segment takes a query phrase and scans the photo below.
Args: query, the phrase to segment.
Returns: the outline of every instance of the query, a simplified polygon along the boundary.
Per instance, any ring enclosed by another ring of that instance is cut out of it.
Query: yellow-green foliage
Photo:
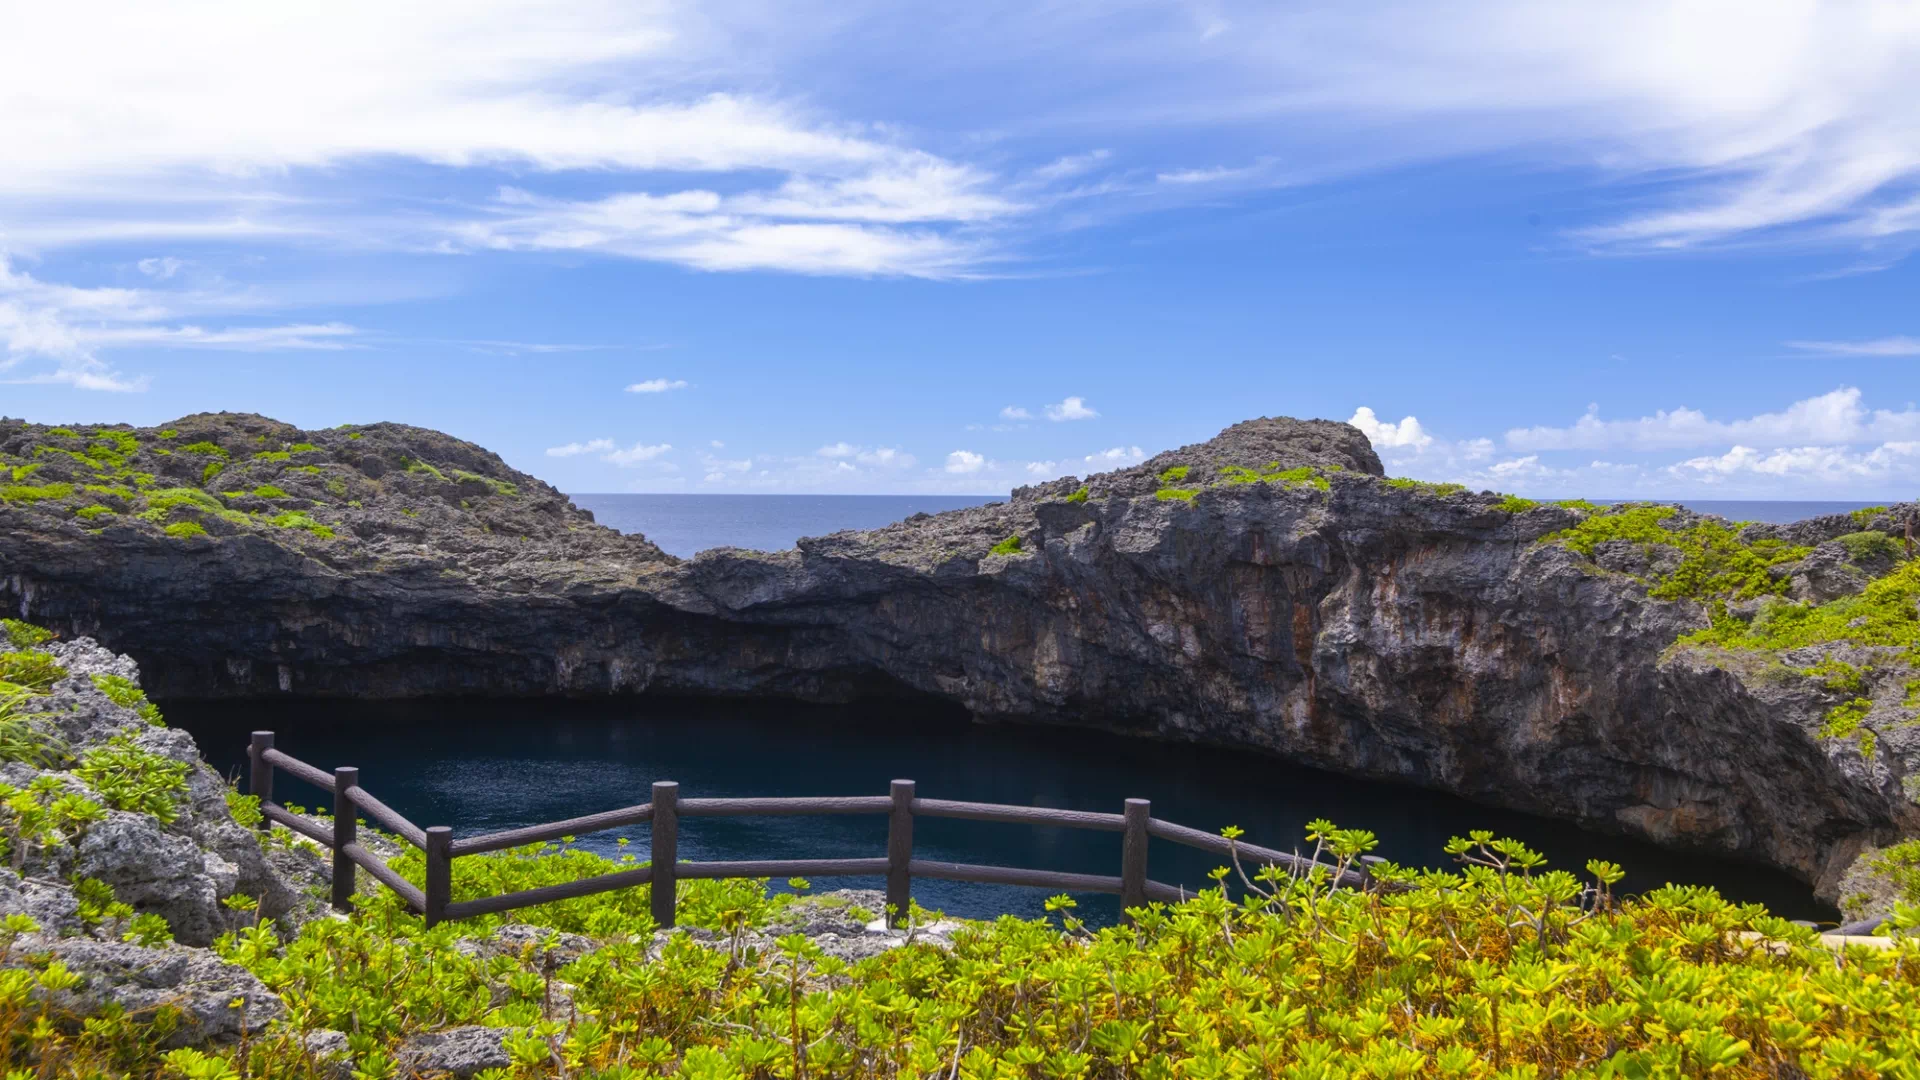
[[[1682,640],[1736,648],[1774,650],[1840,643],[1900,648],[1912,662],[1920,662],[1920,562],[1908,562],[1886,575],[1869,583],[1862,593],[1815,606],[1782,604],[1766,608],[1748,625],[1727,619]]]
[[[64,427],[56,427],[48,429],[47,434],[52,437],[75,438],[79,438],[78,433],[71,429]]]
[[[1845,738],[1857,731],[1872,706],[1872,701],[1862,697],[1855,697],[1832,708],[1826,715],[1821,735],[1828,738]]]
[[[1500,510],[1510,513],[1523,513],[1540,505],[1537,501],[1523,498],[1516,495],[1507,494],[1498,506]]]
[[[1077,489],[1063,498],[1064,502],[1077,504],[1086,502],[1089,497],[1089,490],[1086,485],[1082,485]]]
[[[1439,497],[1443,497],[1464,492],[1468,489],[1464,485],[1454,482],[1437,483],[1406,478],[1386,478],[1383,482],[1390,487],[1401,490],[1417,491]]]
[[[252,494],[256,497],[266,499],[278,499],[287,498],[288,494],[282,489],[274,485],[264,484],[253,489]]]
[[[344,479],[336,477],[327,481],[326,488],[329,494],[337,498],[344,497],[348,492],[348,485]]]
[[[53,640],[55,636],[52,631],[20,620],[8,618],[0,620],[0,634],[16,649],[32,649]]]
[[[329,539],[336,535],[333,529],[315,520],[306,511],[289,511],[272,516],[268,522],[277,527],[303,530],[318,538]]]
[[[314,452],[318,451],[320,448],[313,444],[305,442],[299,442],[291,445],[287,447],[287,451],[291,454]]]
[[[207,464],[203,471],[201,481],[203,485],[210,482],[224,471],[227,463],[220,461],[215,461]]]
[[[88,799],[68,792],[56,777],[40,776],[23,789],[0,781],[0,859],[11,863],[34,850],[73,844],[89,825],[104,818],[104,808]],[[10,1001],[8,980],[19,978],[15,971],[0,970],[0,1017],[4,1017],[8,1005],[21,1005],[17,998]],[[15,920],[21,916],[10,916],[0,927],[0,957],[17,934]],[[12,1063],[11,1047],[0,1041],[0,1058]],[[64,750],[56,746],[49,759],[54,765],[64,758]],[[0,1019],[0,1033],[7,1030],[4,1019]]]
[[[1656,580],[1648,595],[1661,599],[1726,600],[1785,594],[1788,582],[1768,575],[1769,567],[1803,558],[1810,550],[1770,538],[1746,542],[1737,538],[1742,522],[1731,526],[1707,519],[1681,529],[1670,529],[1665,523],[1677,513],[1675,506],[1635,505],[1614,506],[1590,514],[1577,525],[1545,537],[1542,542],[1558,542],[1590,558],[1600,544],[1612,541],[1667,545],[1680,551],[1681,561],[1675,569]]]
[[[163,532],[166,536],[178,539],[185,539],[195,537],[203,537],[208,535],[206,529],[199,522],[178,522],[164,526]]]
[[[198,441],[178,448],[179,452],[196,454],[216,457],[225,460],[230,456],[225,449],[209,441]]]
[[[1258,483],[1280,483],[1290,488],[1304,485],[1323,491],[1331,491],[1331,484],[1314,466],[1301,466],[1290,469],[1281,469],[1279,462],[1273,462],[1264,470],[1256,470],[1236,465],[1229,465],[1222,469],[1223,482],[1230,485]]]
[[[0,693],[12,692],[22,688],[37,694],[43,694],[68,673],[51,654],[25,650],[0,653]]]
[[[1199,494],[1199,489],[1190,489],[1167,487],[1162,487],[1155,492],[1155,498],[1163,501],[1167,500],[1190,501]]]
[[[89,494],[104,496],[110,496],[130,501],[140,496],[140,493],[131,488],[121,485],[88,484],[84,486],[82,490]]]
[[[994,545],[990,550],[990,555],[1007,555],[1016,554],[1021,551],[1021,540],[1018,535],[1008,537]]]
[[[1857,509],[1849,512],[1849,516],[1864,529],[1874,518],[1887,511],[1887,506],[1874,506]]]
[[[1569,500],[1558,500],[1552,504],[1558,507],[1579,511],[1586,513],[1597,513],[1602,509],[1599,505],[1585,499],[1573,499]]]
[[[645,886],[511,913],[512,921],[595,937],[601,948],[557,970],[543,967],[541,945],[489,958],[458,947],[463,936],[488,934],[502,915],[427,930],[386,892],[365,897],[351,920],[312,919],[289,942],[269,920],[221,938],[218,953],[259,976],[286,1004],[286,1022],[242,1044],[163,1052],[155,1016],[140,1013],[69,1024],[54,996],[48,1023],[36,1023],[45,961],[12,977],[23,989],[0,993],[0,1034],[10,1061],[29,1072],[52,1059],[73,1075],[317,1078],[301,1040],[313,1030],[349,1030],[361,1076],[400,1076],[393,1056],[404,1037],[476,1023],[505,1028],[510,1065],[487,1075],[502,1080],[565,1076],[582,1080],[1267,1080],[1778,1080],[1917,1080],[1920,1068],[1920,943],[1833,953],[1810,931],[1700,888],[1668,887],[1625,901],[1610,895],[1618,868],[1589,863],[1590,879],[1547,869],[1520,845],[1479,834],[1448,846],[1466,865],[1460,874],[1384,872],[1404,890],[1331,891],[1323,880],[1269,876],[1241,903],[1214,889],[1183,904],[1140,911],[1135,925],[1090,931],[1063,897],[1048,904],[1058,922],[1006,918],[956,931],[951,950],[913,943],[849,965],[798,935],[748,949],[739,933],[797,902],[765,895],[759,883],[685,882],[679,899],[682,924],[718,934],[710,948],[681,933],[654,945]],[[623,865],[585,853],[530,850],[454,860],[454,899],[557,883]],[[409,849],[393,865],[417,884],[421,857]],[[550,992],[549,980],[571,985],[569,1007]],[[1337,830],[1349,853],[1370,838]]]
[[[75,515],[80,518],[89,522],[103,516],[112,516],[115,512],[110,508],[103,505],[94,504],[74,510]]]
[[[144,692],[133,681],[122,676],[96,673],[90,676],[92,682],[108,699],[118,705],[135,710],[141,718],[156,726],[164,726],[161,712],[155,704],[148,700]]]
[[[468,471],[460,470],[455,470],[453,474],[456,480],[475,482],[488,486],[497,494],[504,496],[517,496],[517,485],[507,481],[499,480]]]
[[[10,467],[11,479],[17,482],[25,480],[43,467],[41,462]]]
[[[441,471],[434,466],[423,461],[416,460],[407,464],[405,472],[413,474],[431,475],[434,479],[445,482],[447,478]]]
[[[1864,673],[1856,665],[1830,657],[1802,670],[1802,674],[1812,678],[1820,679],[1826,689],[1841,693],[1856,694],[1864,690]]]
[[[75,489],[71,483],[55,482],[40,485],[24,484],[12,484],[0,485],[0,502],[34,503],[43,501],[64,499],[72,495]]]
[[[1180,465],[1167,468],[1158,474],[1159,479],[1170,486],[1184,480],[1190,471],[1190,467],[1185,465]]]
[[[163,440],[172,440],[178,437],[178,431],[174,429],[162,429],[157,433],[159,438]]]
[[[83,754],[73,773],[102,796],[107,805],[117,809],[151,815],[164,824],[170,824],[177,816],[179,803],[185,799],[189,765],[142,749],[125,735],[117,735],[110,741]]]
[[[258,460],[278,462],[290,461],[291,455],[288,451],[258,451],[251,456]]]

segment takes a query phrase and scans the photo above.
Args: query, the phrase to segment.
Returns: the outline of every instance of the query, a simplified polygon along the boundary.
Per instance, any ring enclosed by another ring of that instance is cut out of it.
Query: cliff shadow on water
[[[451,824],[459,835],[527,825],[643,802],[654,779],[676,779],[685,797],[884,794],[891,778],[916,779],[922,796],[1114,812],[1130,797],[1150,798],[1156,816],[1209,831],[1238,824],[1251,841],[1289,849],[1300,842],[1307,822],[1318,817],[1379,834],[1379,854],[1406,865],[1452,866],[1442,849],[1448,838],[1482,828],[1518,838],[1546,854],[1552,866],[1578,872],[1589,858],[1607,859],[1628,867],[1627,887],[1637,892],[1669,881],[1713,885],[1733,900],[1761,902],[1790,918],[1834,919],[1808,886],[1777,870],[1687,854],[1416,788],[1337,776],[1251,752],[1143,739],[1093,730],[970,723],[964,711],[930,699],[871,701],[843,706],[646,696],[619,700],[447,699],[371,702],[305,699],[177,700],[162,702],[170,722],[191,732],[209,761],[228,775],[243,775],[248,731],[274,729],[280,749],[319,767],[358,766],[365,786],[418,824]],[[697,860],[868,857],[884,852],[886,825],[881,817],[697,819],[682,827],[680,857]],[[1117,874],[1120,840],[1113,834],[924,818],[916,823],[916,858]],[[914,896],[923,905],[970,917],[1042,914],[1043,890],[918,881]],[[1154,878],[1194,889],[1207,886],[1214,857],[1155,841],[1150,863]],[[579,838],[583,848],[646,858],[647,831],[643,827]],[[281,777],[283,800],[321,804],[320,793]],[[1111,897],[1081,897],[1082,908],[1104,923],[1117,913]],[[814,882],[816,888],[878,885],[877,878]]]

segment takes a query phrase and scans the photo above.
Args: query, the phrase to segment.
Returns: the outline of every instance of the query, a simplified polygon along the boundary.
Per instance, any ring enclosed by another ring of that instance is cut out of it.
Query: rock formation
[[[1484,801],[1787,869],[1832,893],[1859,851],[1920,830],[1903,781],[1920,768],[1920,746],[1898,693],[1908,654],[1868,648],[1875,744],[1823,734],[1826,714],[1851,694],[1798,674],[1828,653],[1756,658],[1678,642],[1714,618],[1753,618],[1773,597],[1651,596],[1684,560],[1674,547],[1627,538],[1581,552],[1551,538],[1599,512],[1386,478],[1363,435],[1343,423],[1262,418],[1121,471],[1018,489],[1007,502],[814,539],[777,554],[722,548],[685,561],[596,525],[555,490],[468,443],[392,423],[308,433],[260,417],[199,414],[159,429],[56,429],[0,421],[0,468],[27,469],[0,510],[0,605],[70,635],[91,634],[139,659],[156,696],[698,693],[839,700],[878,695],[940,698],[991,720],[1086,725],[1257,750],[1346,773],[1415,783]],[[1910,504],[1858,521],[1842,516],[1740,534],[1814,550],[1768,568],[1770,588],[1810,604],[1859,589],[1906,559],[1887,537],[1915,510]]]

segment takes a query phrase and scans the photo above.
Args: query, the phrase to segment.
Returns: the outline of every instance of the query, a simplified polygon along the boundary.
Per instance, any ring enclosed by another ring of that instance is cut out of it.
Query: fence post
[[[423,914],[426,926],[430,928],[445,920],[445,912],[450,901],[451,887],[451,827],[434,826],[426,829],[424,890],[425,902]]]
[[[336,910],[347,912],[352,911],[357,866],[346,851],[347,846],[357,842],[357,809],[347,793],[350,788],[358,785],[359,770],[354,767],[339,767],[334,770],[334,835],[332,892],[331,903]]]
[[[270,731],[256,731],[251,734],[249,750],[251,765],[249,784],[249,794],[256,796],[262,809],[273,800],[273,786],[274,766],[264,758],[265,752],[273,747],[274,733]],[[262,832],[270,832],[272,824],[263,814],[256,827]]]
[[[891,911],[886,917],[888,926],[906,922],[910,909],[910,866],[913,844],[913,820],[912,803],[915,796],[915,781],[895,779],[890,784],[891,802],[887,851],[888,864],[886,894],[886,902]]]
[[[658,928],[669,929],[675,926],[677,838],[677,782],[657,781],[652,785],[651,856],[650,900],[652,916]]]
[[[1121,905],[1124,919],[1132,920],[1124,914],[1129,909],[1143,907],[1147,905],[1146,884],[1148,877],[1148,822],[1150,815],[1150,800],[1131,798],[1124,803],[1123,845],[1121,879]]]

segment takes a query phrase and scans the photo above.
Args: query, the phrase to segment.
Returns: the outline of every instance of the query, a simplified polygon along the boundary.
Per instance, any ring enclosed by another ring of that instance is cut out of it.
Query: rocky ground
[[[1244,748],[1785,868],[1837,900],[1859,854],[1920,830],[1914,655],[1920,636],[1786,649],[1685,644],[1725,619],[1759,624],[1777,604],[1812,611],[1878,589],[1897,608],[1909,564],[1899,539],[1916,506],[1745,530],[1712,557],[1764,563],[1756,595],[1706,575],[1679,536],[1702,520],[1678,514],[1656,535],[1604,539],[1584,551],[1564,539],[1606,512],[1387,478],[1360,432],[1330,421],[1252,420],[1127,470],[1018,489],[1007,502],[809,540],[779,554],[721,549],[684,561],[595,525],[558,493],[473,445],[398,424],[302,432],[256,416],[198,415],[161,428],[52,428],[0,421],[0,462],[15,480],[0,492],[0,601],[69,635],[92,634],[140,659],[157,696],[696,693],[834,700],[879,696],[944,700],[985,719],[1094,726]]]

